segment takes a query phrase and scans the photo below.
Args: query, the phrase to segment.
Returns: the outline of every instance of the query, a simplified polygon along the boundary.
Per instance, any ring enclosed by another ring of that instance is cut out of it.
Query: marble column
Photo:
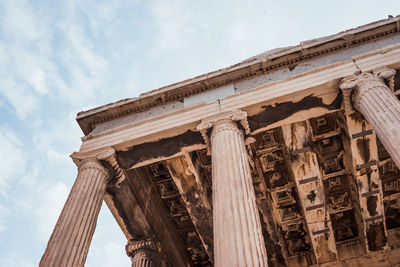
[[[352,107],[354,107],[364,116],[378,136],[384,146],[398,167],[400,167],[400,102],[393,93],[393,91],[384,82],[394,77],[396,71],[389,69],[382,69],[373,73],[362,73],[358,75],[352,75],[345,78],[341,82],[340,87],[343,91],[345,110],[346,115],[352,112]]]
[[[51,236],[46,249],[39,266],[44,267],[55,266],[53,267],[66,266],[84,266],[89,247],[96,225],[98,216],[102,203],[105,194],[107,181],[110,176],[108,170],[103,167],[97,159],[93,158],[90,158],[79,161],[78,175],[73,186]]]
[[[132,267],[161,267],[159,255],[157,251],[157,248],[153,241],[149,239],[146,240],[137,241],[131,242],[130,240],[126,246],[126,252],[129,257],[131,257],[132,263]]]
[[[243,133],[239,129],[236,121],[240,121],[246,132],[249,132],[246,117],[246,113],[242,112],[226,113],[221,117],[204,120],[197,128],[204,133],[206,128],[212,128],[211,137],[213,201],[213,222],[214,244],[214,266],[218,267],[229,266],[267,266],[267,257],[258,210],[256,204],[255,194]]]

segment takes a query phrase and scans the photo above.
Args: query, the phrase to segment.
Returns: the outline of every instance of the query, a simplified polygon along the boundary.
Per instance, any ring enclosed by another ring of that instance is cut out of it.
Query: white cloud
[[[195,33],[195,28],[192,23],[196,14],[190,9],[190,5],[183,5],[186,3],[179,0],[170,0],[166,1],[156,1],[151,3],[150,7],[154,17],[155,17],[158,33],[155,35],[156,39],[155,45],[153,53],[156,56],[165,51],[176,49],[181,49],[188,45],[190,37]]]
[[[126,77],[121,89],[122,90],[128,94],[131,94],[131,97],[136,96],[134,95],[135,89],[136,88],[137,88],[138,71],[137,71],[136,67],[132,67],[126,72],[125,77]]]
[[[25,86],[18,83],[9,77],[0,76],[0,92],[3,96],[13,108],[20,119],[24,119],[32,112],[36,110],[39,104],[39,100],[38,97],[28,90]]]
[[[98,219],[96,230],[94,234],[92,243],[85,266],[92,267],[126,266],[130,266],[130,258],[126,254],[125,249],[126,239],[114,218],[105,203],[103,203]]]
[[[105,85],[106,73],[108,69],[108,63],[105,57],[98,52],[94,43],[88,36],[84,21],[75,14],[80,4],[66,3],[67,8],[56,17],[48,8],[39,7],[25,0],[17,0],[15,1],[5,1],[0,4],[4,15],[0,19],[2,33],[5,38],[0,41],[0,89],[0,93],[6,101],[7,105],[12,107],[21,120],[26,119],[29,115],[38,110],[41,102],[46,101],[45,97],[49,96],[58,101],[74,106],[80,106],[96,99],[98,92]],[[113,12],[105,6],[100,13],[104,17],[113,18]],[[56,49],[54,49],[54,41],[61,42]],[[90,13],[95,13],[96,9],[93,4]],[[86,16],[83,10],[81,15]]]
[[[83,31],[82,26],[75,24],[63,24],[62,28],[69,42],[69,44],[76,54],[78,59],[80,59],[78,63],[83,63],[83,64],[91,75],[98,75],[102,73],[107,70],[108,66],[107,62],[101,55],[97,54],[93,51],[93,44],[88,40]]]
[[[96,0],[94,1],[86,1],[85,5],[81,7],[80,11],[84,12],[84,13],[88,20],[89,27],[95,38],[102,38],[100,37],[112,38],[116,33],[114,25],[119,25],[119,20],[118,13],[122,10],[126,10],[128,4],[121,1],[102,1]],[[134,1],[127,2],[133,4]]]
[[[1,233],[6,230],[7,217],[9,216],[10,212],[10,210],[4,205],[0,202],[0,233]]]
[[[5,50],[4,45],[1,41],[0,44],[0,64],[7,64],[9,62],[9,58],[8,54]]]
[[[22,144],[21,142],[13,131],[9,129],[4,125],[0,125],[0,168],[1,172],[0,179],[0,232],[4,231],[6,227],[7,218],[10,213],[8,206],[9,192],[10,184],[10,180],[19,178],[17,177],[25,172],[27,158],[23,149],[22,148]]]
[[[38,230],[37,234],[38,234],[40,240],[44,242],[48,240],[50,236],[63,207],[69,193],[69,189],[68,186],[61,182],[54,184],[48,184],[40,186],[40,192],[42,192],[40,203],[41,203],[37,208],[35,213],[36,215]]]
[[[3,30],[9,34],[13,34],[14,38],[21,38],[27,41],[32,41],[38,39],[39,35],[39,31],[36,18],[33,11],[31,9],[31,5],[24,0],[16,0],[12,1],[3,1],[1,5],[4,9],[4,14],[1,20],[3,26]]]
[[[72,162],[69,156],[73,151],[69,149],[79,150],[80,140],[82,133],[78,125],[75,120],[76,112],[69,112],[65,113],[59,112],[60,113],[52,118],[48,118],[44,121],[38,121],[34,127],[33,141],[37,152],[42,153],[42,155],[47,155],[46,161],[51,164],[56,163],[58,159],[62,164],[72,163]]]
[[[37,90],[39,94],[43,94],[47,92],[48,90],[46,83],[46,74],[44,70],[40,68],[36,68],[31,71],[31,76],[30,74],[28,80],[32,87],[36,89]]]
[[[129,266],[130,261],[128,257],[125,252],[125,248],[123,243],[107,242],[100,242],[91,246],[89,254],[91,257],[87,260],[86,266],[91,267],[100,267],[121,266]]]
[[[95,44],[88,38],[83,25],[79,24],[72,20],[69,16],[67,19],[61,20],[58,24],[59,29],[65,38],[65,47],[57,52],[58,64],[60,64],[64,70],[63,75],[67,81],[65,82],[58,81],[55,85],[58,90],[58,97],[72,106],[79,107],[97,99],[101,93],[106,84],[107,75],[109,64],[106,58],[95,49]]]
[[[35,265],[33,263],[23,259],[21,259],[21,255],[17,255],[16,253],[11,254],[13,255],[8,255],[3,258],[0,258],[0,266],[15,267],[34,267]]]
[[[50,34],[51,28],[47,16],[37,16],[36,11],[30,3],[24,0],[18,0],[14,1],[1,1],[2,15],[0,22],[3,37],[0,43],[0,93],[8,103],[14,110],[20,119],[24,119],[31,113],[37,109],[40,102],[39,95],[47,94],[48,88],[47,73],[52,68],[51,63],[47,60],[51,45],[52,34]]]
[[[217,1],[187,2],[180,0],[152,1],[148,3],[144,1],[69,0],[60,2],[23,0],[0,0],[0,108],[12,109],[11,118],[6,118],[12,125],[0,126],[0,170],[0,233],[4,240],[20,240],[31,235],[32,243],[27,242],[26,246],[5,244],[8,248],[0,253],[0,266],[33,266],[27,259],[39,258],[42,252],[37,249],[47,241],[60,213],[75,178],[76,168],[68,156],[72,152],[79,149],[81,132],[75,120],[76,112],[120,99],[120,94],[129,97],[137,94],[136,88],[149,88],[155,84],[164,85],[163,77],[170,77],[170,82],[212,70],[215,66],[223,67],[260,52],[283,45],[292,45],[309,37],[316,37],[336,32],[335,28],[347,29],[350,17],[354,26],[359,25],[353,18],[367,22],[373,21],[365,14],[381,14],[382,19],[389,13],[372,9],[357,13],[351,12],[359,3],[346,3],[348,12],[332,6],[327,14],[326,7],[315,1],[313,5],[322,9],[300,9],[304,4],[285,1],[272,5],[270,1]],[[129,259],[124,253],[125,237],[104,204],[89,254],[87,266],[129,266]],[[11,236],[8,230],[14,220],[37,222],[35,233],[19,228],[20,236]],[[389,12],[396,2],[379,6]],[[16,134],[11,128],[22,129]],[[315,21],[320,22],[315,28]]]
[[[24,173],[20,175],[18,181],[18,185],[22,186],[29,190],[32,189],[37,185],[40,172],[41,171],[40,166],[37,162],[37,158],[33,157],[30,157],[29,160],[30,163],[28,168],[25,169]],[[28,169],[29,169],[29,171],[25,171]],[[21,202],[22,204],[22,199]]]
[[[0,125],[0,164],[1,175],[0,178],[0,197],[7,198],[8,196],[7,190],[8,186],[8,181],[12,178],[16,178],[16,176],[24,172],[26,167],[27,159],[26,155],[22,147],[22,143],[18,138],[15,133],[4,125]]]

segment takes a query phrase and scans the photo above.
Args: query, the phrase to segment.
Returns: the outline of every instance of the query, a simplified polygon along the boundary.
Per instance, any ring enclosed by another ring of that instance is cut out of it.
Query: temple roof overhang
[[[400,28],[400,16],[375,22],[329,36],[302,42],[299,45],[274,49],[263,53],[245,60],[237,64],[163,87],[142,94],[138,97],[125,99],[85,111],[79,112],[76,119],[85,135],[89,134],[93,131],[97,124],[115,119],[133,113],[148,109],[152,107],[164,105],[169,102],[178,100],[181,101],[186,97],[217,88],[231,83],[236,81],[245,80],[263,74],[286,68],[292,70],[305,61],[320,57],[328,57],[332,54],[355,47],[359,47],[366,43],[396,35]],[[364,50],[368,51],[379,47],[371,47]],[[329,61],[321,64],[327,65]],[[351,59],[351,54],[347,56]]]
[[[209,143],[210,131],[200,132],[197,126],[208,119],[239,110],[247,114],[245,126],[238,125],[253,142],[246,143],[255,193],[267,251],[271,266],[305,266],[318,263],[330,264],[338,259],[347,263],[376,264],[392,256],[399,263],[400,225],[398,218],[400,211],[400,173],[372,128],[358,111],[350,116],[344,113],[343,96],[338,84],[345,77],[362,72],[374,72],[383,68],[400,69],[400,16],[376,22],[327,37],[303,42],[297,46],[273,50],[256,56],[235,65],[146,93],[137,98],[127,99],[79,113],[77,119],[84,133],[80,150],[73,157],[78,158],[110,151],[113,159],[103,163],[112,170],[116,178],[107,188],[105,201],[128,240],[154,239],[165,260],[173,266],[210,266],[213,258],[212,185],[212,168]],[[388,84],[396,97],[400,99],[400,76],[398,70],[396,75]],[[366,191],[359,184],[378,186],[379,190]]]

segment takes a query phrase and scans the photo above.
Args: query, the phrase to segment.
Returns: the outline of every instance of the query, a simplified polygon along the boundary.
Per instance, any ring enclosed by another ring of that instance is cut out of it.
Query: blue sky
[[[297,44],[302,41],[332,34],[393,15],[400,14],[399,1],[181,1],[130,1],[70,0],[66,1],[44,0],[0,0],[0,266],[14,267],[37,266],[62,207],[76,176],[76,168],[68,156],[79,149],[82,133],[74,119],[77,112],[124,98],[135,97],[143,92],[230,65],[270,49]],[[126,240],[104,203],[88,257],[86,266],[130,266],[130,262],[124,251]]]

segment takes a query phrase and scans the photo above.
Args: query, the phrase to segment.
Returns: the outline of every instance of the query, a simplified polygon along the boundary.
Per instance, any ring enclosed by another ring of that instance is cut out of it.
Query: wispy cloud
[[[39,96],[48,93],[47,73],[52,66],[48,60],[47,52],[52,35],[49,34],[47,20],[44,16],[40,17],[36,16],[34,9],[27,1],[20,0],[14,1],[3,1],[0,6],[3,12],[0,21],[2,36],[0,43],[0,92],[14,110],[20,119],[25,119],[32,112],[36,111],[40,102]]]
[[[372,0],[367,3],[346,2],[347,9],[332,5],[327,9],[318,0],[310,3],[314,8],[305,8],[303,3],[284,1],[273,4],[269,1],[204,1],[190,2],[181,0],[125,1],[89,0],[50,1],[46,0],[2,0],[0,4],[0,167],[0,236],[6,240],[32,239],[23,247],[19,244],[0,244],[0,266],[33,266],[30,261],[37,265],[75,177],[76,168],[67,155],[79,149],[81,132],[75,121],[75,115],[78,111],[123,98],[137,96],[144,88],[151,89],[232,64],[263,51],[283,45],[291,45],[308,38],[321,36],[384,17],[391,13],[397,2],[392,1],[372,7]],[[124,253],[125,238],[105,205],[103,205],[88,261],[88,266],[129,266],[129,259]],[[8,231],[17,223],[23,224],[28,220],[30,228]],[[363,12],[355,14],[353,10],[362,8]]]
[[[0,168],[1,172],[0,179],[0,233],[6,229],[6,224],[7,218],[10,212],[8,207],[10,180],[12,179],[16,179],[25,172],[27,157],[22,147],[22,144],[15,133],[4,125],[0,125]]]
[[[26,163],[27,157],[22,147],[22,143],[14,132],[8,128],[4,125],[0,125],[0,159],[1,157],[0,164],[1,175],[0,178],[0,197],[6,198],[8,196],[7,189],[7,184],[10,179],[15,177],[15,176],[24,172],[26,167]]]
[[[37,96],[28,90],[27,91],[26,87],[7,77],[0,77],[0,92],[7,101],[5,105],[11,106],[17,115],[19,119],[25,119],[28,115],[30,113],[36,110],[39,104],[39,100]]]
[[[88,259],[85,266],[92,267],[126,266],[130,266],[130,259],[125,252],[126,238],[121,234],[117,224],[107,206],[103,203],[98,219],[100,223],[97,226],[93,239],[93,246],[89,249]],[[113,240],[110,240],[110,236],[114,236]]]
[[[59,216],[62,208],[67,198],[69,191],[69,187],[63,183],[59,182],[52,184],[42,185],[40,189],[43,194],[41,195],[40,204],[36,210],[36,214],[38,229],[37,235],[44,243],[48,240]]]
[[[28,261],[24,259],[21,259],[21,255],[17,255],[15,252],[13,255],[8,255],[3,258],[0,258],[0,264],[1,266],[14,267],[34,267],[35,265],[31,262]]]
[[[169,0],[167,1],[154,1],[150,6],[151,10],[156,22],[156,28],[158,32],[155,35],[155,41],[153,53],[156,56],[163,52],[166,52],[170,50],[175,50],[182,49],[188,45],[191,37],[195,34],[196,28],[192,23],[195,18],[195,14],[190,5],[185,5],[185,1],[175,0]]]
[[[129,257],[125,254],[125,247],[123,243],[110,242],[106,242],[98,245],[95,245],[89,249],[91,249],[90,253],[93,255],[87,263],[86,266],[91,267],[99,267],[120,266],[130,266],[129,261],[130,261]]]

